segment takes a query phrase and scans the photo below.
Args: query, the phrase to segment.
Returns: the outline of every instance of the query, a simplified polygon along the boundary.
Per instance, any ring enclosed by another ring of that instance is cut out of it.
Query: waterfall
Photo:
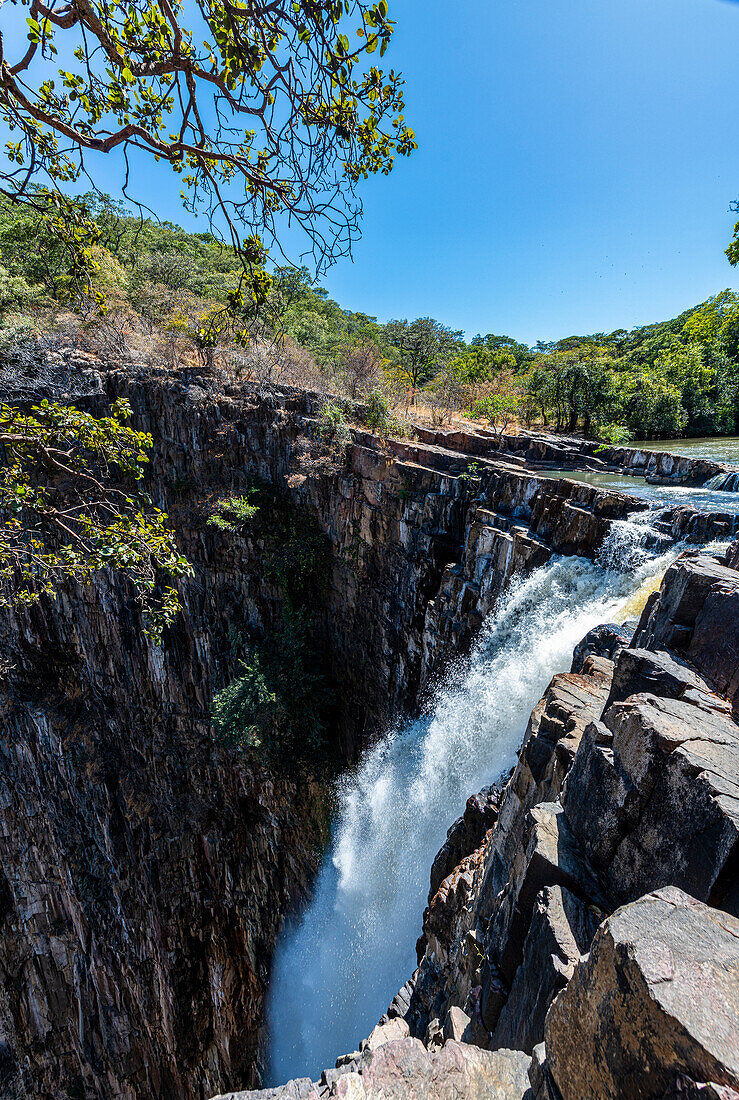
[[[468,796],[504,776],[514,764],[530,713],[554,673],[569,669],[574,647],[592,626],[619,618],[619,613],[650,580],[660,575],[678,552],[673,548],[660,556],[645,549],[652,534],[648,516],[614,524],[597,563],[575,557],[557,558],[525,579],[514,581],[483,628],[469,658],[451,667],[428,714],[393,731],[365,754],[359,766],[339,782],[332,842],[317,881],[313,900],[297,926],[286,928],[276,952],[268,1008],[271,1041],[269,1079],[273,1084],[295,1077],[316,1076],[342,1054],[356,1049],[416,965],[415,948],[429,885],[429,870],[449,826],[462,811]]]
[[[702,489],[713,490],[717,490],[727,492],[735,492],[739,491],[739,472],[722,472],[714,476],[704,483]]]

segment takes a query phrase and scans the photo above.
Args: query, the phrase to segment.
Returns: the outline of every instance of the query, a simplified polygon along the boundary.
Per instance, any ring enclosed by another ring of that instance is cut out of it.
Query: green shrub
[[[251,489],[241,496],[232,495],[222,498],[213,505],[213,510],[207,521],[208,525],[224,531],[233,532],[237,531],[240,526],[254,518],[258,511],[258,506],[250,502],[256,490]]]
[[[226,745],[252,751],[264,759],[276,756],[283,766],[318,757],[326,751],[326,714],[331,702],[331,694],[315,653],[309,633],[310,618],[306,610],[294,611],[289,605],[284,611],[281,625],[268,640],[247,646],[246,656],[240,663],[240,674],[213,698],[211,717],[217,736]]]
[[[317,424],[317,433],[322,442],[332,450],[338,450],[346,446],[351,437],[343,406],[339,401],[326,403],[321,410]]]
[[[627,445],[632,437],[630,431],[622,425],[614,423],[609,423],[598,427],[597,432],[597,436],[602,442],[611,446],[618,446]]]
[[[473,461],[468,463],[464,471],[459,476],[459,481],[466,483],[479,483],[483,472],[483,467],[478,463]]]
[[[366,401],[366,410],[364,422],[371,430],[381,435],[407,436],[407,428],[390,410],[388,398],[383,390],[375,388],[368,395]]]
[[[468,415],[473,419],[487,421],[489,426],[500,439],[514,418],[521,400],[517,394],[495,394],[486,395],[474,402],[468,409]]]

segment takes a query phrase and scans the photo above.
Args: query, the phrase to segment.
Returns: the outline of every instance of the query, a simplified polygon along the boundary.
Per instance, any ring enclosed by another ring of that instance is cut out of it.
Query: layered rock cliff
[[[78,403],[100,412],[118,395],[130,398],[136,424],[155,436],[148,488],[170,514],[196,575],[182,586],[183,613],[158,650],[143,637],[138,608],[126,586],[111,576],[82,591],[70,584],[56,600],[2,619],[4,737],[0,746],[0,1083],[9,1098],[195,1098],[258,1083],[263,1007],[272,949],[285,913],[299,907],[309,893],[325,831],[330,774],[276,770],[215,742],[209,723],[211,695],[235,673],[234,637],[269,635],[284,607],[284,593],[266,564],[285,549],[268,521],[233,534],[206,526],[206,501],[261,481],[273,487],[282,515],[307,517],[328,551],[328,581],[314,616],[314,643],[336,690],[331,743],[338,760],[351,760],[397,716],[408,712],[450,655],[464,649],[512,576],[545,562],[553,552],[596,555],[615,521],[644,506],[642,501],[540,476],[514,456],[479,455],[473,468],[464,449],[429,441],[387,441],[358,430],[344,460],[327,468],[303,461],[321,399],[317,395],[240,386],[225,390],[200,377],[186,383],[163,372],[109,368],[70,355],[64,385]],[[555,806],[587,728],[610,692],[608,661],[591,654],[587,668],[557,686],[533,718],[522,760],[504,795],[489,791],[470,809],[436,868],[419,979],[400,1003],[416,1035],[452,1033],[448,1012],[479,1005],[488,1034],[500,1025],[518,1036],[513,989],[539,896],[527,872],[566,827],[567,810]],[[578,857],[571,877],[554,877],[545,906],[605,912],[612,901],[604,887],[579,884],[588,862]],[[662,519],[664,539],[727,533],[733,520],[689,512]],[[414,1048],[426,1075],[438,1075],[446,1060],[485,1083],[486,1056]],[[688,629],[698,651],[705,630],[687,609],[673,623]],[[641,628],[656,638],[666,618],[655,600]],[[499,961],[485,939],[496,920],[508,948]],[[497,1063],[495,1072],[521,1079],[522,1057]],[[14,381],[16,399],[38,395],[38,380]],[[586,912],[572,935],[579,949],[593,932]],[[509,899],[493,913],[492,881]],[[710,899],[727,876],[717,867]],[[537,1023],[521,1050],[540,1038]]]

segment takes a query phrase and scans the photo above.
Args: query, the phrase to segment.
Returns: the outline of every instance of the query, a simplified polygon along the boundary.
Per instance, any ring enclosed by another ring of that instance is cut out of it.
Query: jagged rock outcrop
[[[665,887],[619,910],[598,929],[587,959],[579,963],[569,984],[554,1002],[546,1022],[546,1067],[564,1100],[640,1100],[690,1094],[727,1098],[739,1096],[739,919],[705,906],[674,887]]]
[[[573,663],[581,671],[557,676],[532,716],[515,769],[500,798],[497,821],[483,841],[439,885],[425,916],[422,956],[407,1017],[412,1033],[421,1037],[456,1004],[483,1028],[485,1047],[513,1046],[530,1053],[542,1039],[549,1004],[587,951],[597,923],[619,904],[671,885],[730,914],[739,915],[736,881],[739,852],[739,727],[733,717],[730,694],[737,675],[736,618],[732,610],[739,577],[722,559],[689,551],[668,570],[660,590],[649,600],[631,643],[617,631],[600,629],[583,641]],[[699,624],[711,621],[717,658],[703,642]],[[720,666],[719,684],[707,675]]]
[[[196,576],[182,586],[184,612],[158,651],[142,636],[139,611],[124,583],[103,576],[90,589],[64,588],[58,600],[2,619],[4,737],[0,746],[0,1086],[9,1098],[133,1100],[175,1096],[191,1100],[258,1081],[261,1017],[272,948],[284,914],[307,898],[326,819],[322,776],[280,774],[215,744],[208,721],[211,696],[235,671],[232,636],[266,634],[278,622],[285,596],[263,565],[280,547],[265,527],[229,536],[206,526],[203,501],[261,480],[280,487],[282,506],[309,517],[328,547],[329,575],[315,618],[315,643],[338,690],[333,737],[338,756],[349,761],[396,716],[410,709],[450,653],[464,649],[514,573],[537,567],[555,552],[597,554],[612,524],[644,502],[531,472],[520,454],[483,459],[479,478],[461,448],[411,441],[384,442],[358,431],[344,463],[328,472],[299,473],[299,453],[321,403],[317,395],[243,385],[219,388],[202,379],[69,360],[69,391],[94,412],[104,412],[112,397],[129,397],[137,427],[152,431],[155,443],[147,483],[156,501],[171,514]],[[388,1072],[397,1084],[416,1065],[424,1095],[452,1096],[461,1088],[529,1089],[521,1074],[530,1059],[450,1045],[428,1052],[420,1042],[434,1021],[443,1035],[450,1008],[467,1009],[469,1037],[501,1035],[528,1047],[539,1039],[547,1006],[616,893],[606,865],[594,869],[572,812],[556,802],[611,689],[612,661],[594,652],[583,657],[580,671],[557,679],[532,718],[519,764],[501,799],[491,792],[469,808],[436,867],[419,977],[388,1013],[418,1035],[363,1051],[356,1066],[322,1087],[374,1097]],[[668,708],[650,742],[661,796],[671,808],[684,793],[699,755],[708,774],[691,804],[700,815],[713,797],[718,855],[703,872],[704,896],[730,905],[733,819],[711,769],[710,748],[664,730],[665,722],[685,719]],[[704,676],[713,676],[704,637],[721,615],[711,584],[699,609],[672,622],[688,630],[673,642]],[[730,716],[693,682],[671,700],[710,712],[726,747]],[[652,792],[636,782],[637,794],[613,815],[616,860],[626,811],[649,828]],[[619,752],[629,699],[613,701],[597,747]],[[527,999],[528,949],[546,977],[536,1004]],[[654,601],[639,630],[657,638],[664,617]],[[635,881],[651,881],[644,842]],[[720,628],[729,653],[731,631]]]
[[[229,1094],[212,1100],[321,1100],[328,1097],[344,1100],[460,1100],[531,1100],[528,1072],[529,1059],[519,1051],[504,1050],[489,1052],[472,1045],[449,1039],[438,1052],[429,1051],[418,1039],[408,1038],[387,1043],[371,1052],[367,1051],[352,1064],[343,1066],[340,1073],[326,1072],[322,1081],[314,1084],[308,1079],[295,1081],[281,1088]]]
[[[388,1100],[418,1097],[424,1100],[494,1097],[503,1100],[668,1100],[675,1098],[734,1100],[739,1096],[739,919],[698,902],[675,887],[667,887],[624,905],[598,927],[593,914],[561,887],[546,890],[537,905],[527,942],[526,975],[519,969],[520,987],[514,986],[487,1051],[476,1042],[473,1021],[456,1006],[448,1011],[443,1029],[436,1028],[426,1046],[413,1037],[398,1037],[388,1025],[375,1029],[373,1046],[342,1058],[316,1082],[303,1078],[271,1090],[234,1093],[213,1100],[325,1100],[336,1097]],[[518,1027],[511,1034],[512,1006],[519,991],[533,1015],[518,1014]],[[533,1032],[543,1029],[547,1039],[531,1048]],[[506,1046],[503,1039],[515,1039],[522,1050]]]
[[[656,648],[669,648],[682,655],[699,671],[708,677],[720,692],[732,701],[735,711],[739,708],[739,572],[728,563],[737,563],[736,542],[724,560],[712,560],[700,555],[684,554],[669,570],[661,590],[651,596],[639,627],[636,644]]]
[[[501,790],[493,786],[469,797],[463,815],[452,824],[447,833],[447,839],[435,858],[431,870],[431,883],[429,895],[429,902],[436,893],[443,880],[460,864],[464,858],[478,849],[485,835],[497,820]]]
[[[588,656],[604,657],[613,661],[618,653],[631,641],[637,622],[629,622],[621,624],[601,624],[591,629],[588,633],[574,649],[570,672],[579,673],[583,672],[585,662]]]

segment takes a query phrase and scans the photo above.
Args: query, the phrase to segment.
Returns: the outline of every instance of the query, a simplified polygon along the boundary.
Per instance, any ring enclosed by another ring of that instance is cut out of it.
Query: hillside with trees
[[[577,336],[529,347],[508,336],[476,335],[470,340],[433,318],[379,320],[341,307],[312,279],[307,268],[277,267],[270,273],[273,289],[244,329],[230,306],[242,278],[240,258],[209,232],[192,234],[170,223],[134,216],[123,204],[93,193],[79,200],[80,217],[97,225],[89,284],[71,280],[66,252],[48,241],[45,218],[32,208],[0,204],[0,354],[7,363],[31,353],[40,340],[71,339],[99,356],[134,359],[179,370],[195,364],[233,377],[304,386],[353,399],[368,399],[399,417],[443,423],[466,418],[485,422],[498,432],[514,423],[591,436],[608,442],[732,433],[738,431],[739,349],[739,294],[727,289],[674,319],[633,329]]]

